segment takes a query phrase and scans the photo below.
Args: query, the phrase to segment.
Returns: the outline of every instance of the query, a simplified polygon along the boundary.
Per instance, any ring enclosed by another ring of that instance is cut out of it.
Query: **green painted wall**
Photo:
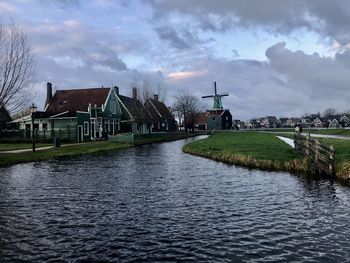
[[[83,130],[83,141],[91,141],[91,128],[90,117],[90,113],[86,112],[77,112],[77,135],[78,133],[78,126],[82,126]],[[88,127],[87,128],[88,132],[86,135],[84,132],[84,122],[86,122],[88,123]]]

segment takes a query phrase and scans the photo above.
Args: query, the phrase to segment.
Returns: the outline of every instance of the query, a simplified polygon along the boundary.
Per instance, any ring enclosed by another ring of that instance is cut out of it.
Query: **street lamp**
[[[31,116],[32,124],[32,149],[34,153],[35,151],[35,139],[34,128],[34,124],[35,114],[37,110],[37,108],[34,104],[33,102],[32,105],[30,107]]]

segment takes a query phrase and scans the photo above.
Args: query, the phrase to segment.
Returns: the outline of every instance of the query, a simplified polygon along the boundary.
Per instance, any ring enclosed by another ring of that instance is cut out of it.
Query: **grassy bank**
[[[16,150],[32,148],[32,144],[30,143],[4,143],[0,144],[0,151],[5,151]],[[36,147],[43,147],[52,145],[53,144],[43,143],[38,143],[37,142]]]
[[[133,147],[140,145],[154,143],[177,140],[185,138],[189,136],[195,136],[195,134],[187,135],[183,133],[175,133],[171,134],[161,134],[146,136],[140,139],[136,139],[134,143],[127,143],[103,141],[93,142],[89,142],[82,144],[76,144],[64,147],[54,148],[48,150],[32,152],[14,153],[1,153],[1,151],[31,148],[31,144],[0,144],[0,167],[4,167],[16,164],[21,163],[46,160],[58,158],[64,158],[72,156],[76,156],[86,154],[90,154],[99,152],[115,150],[128,148]],[[40,145],[40,144],[36,147],[43,146],[47,146],[47,144]]]
[[[304,173],[308,171],[308,163],[307,159],[296,153],[294,151],[291,147],[277,138],[274,134],[255,132],[221,132],[213,135],[206,139],[194,142],[184,146],[183,149],[185,152],[227,163],[265,170],[274,170],[296,172],[302,172]]]
[[[75,156],[85,154],[89,154],[104,151],[114,150],[131,147],[132,145],[124,143],[111,143],[107,141],[100,142],[92,142],[84,144],[77,144],[65,147],[53,148],[48,150],[32,152],[14,153],[9,153],[5,154],[0,152],[0,167],[4,167],[20,163],[45,160],[57,158],[62,158],[71,156]]]
[[[338,128],[321,129],[309,128],[304,128],[303,131],[305,133],[319,134],[330,135],[337,135],[350,136],[350,129]],[[265,131],[281,133],[286,132],[293,132],[296,130],[292,128],[275,128],[273,129],[261,129],[261,131]]]
[[[334,139],[318,139],[322,144],[331,145],[335,147],[335,168],[336,176],[341,179],[350,182],[350,140]]]

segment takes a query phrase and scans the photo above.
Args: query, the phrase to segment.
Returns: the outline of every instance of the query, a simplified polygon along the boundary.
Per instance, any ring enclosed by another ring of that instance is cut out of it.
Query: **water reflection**
[[[131,149],[70,159],[19,165],[0,170],[0,257],[4,262],[25,261],[118,261],[213,261],[217,262],[244,261],[260,262],[273,261],[298,261],[333,262],[346,261],[350,252],[348,220],[350,214],[349,189],[336,183],[324,180],[317,181],[284,173],[263,172],[231,166],[181,153],[181,146],[189,140],[150,145]]]

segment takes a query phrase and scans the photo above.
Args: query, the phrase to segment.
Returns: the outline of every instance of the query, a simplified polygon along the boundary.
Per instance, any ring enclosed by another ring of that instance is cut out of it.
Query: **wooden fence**
[[[330,176],[334,176],[335,172],[335,162],[334,164],[335,156],[335,147],[331,146],[322,145],[317,139],[311,139],[310,136],[311,135],[305,136],[297,134],[294,134],[294,138],[295,150],[307,156],[311,160],[312,164],[312,171],[317,174],[325,174]]]
[[[37,130],[34,131],[34,136],[37,142],[51,142],[58,137],[62,141],[77,142],[77,134],[76,127],[70,126],[70,127],[59,129]],[[32,130],[0,130],[0,142],[12,142],[10,141],[17,142],[22,141],[27,142],[31,142],[32,138]]]

